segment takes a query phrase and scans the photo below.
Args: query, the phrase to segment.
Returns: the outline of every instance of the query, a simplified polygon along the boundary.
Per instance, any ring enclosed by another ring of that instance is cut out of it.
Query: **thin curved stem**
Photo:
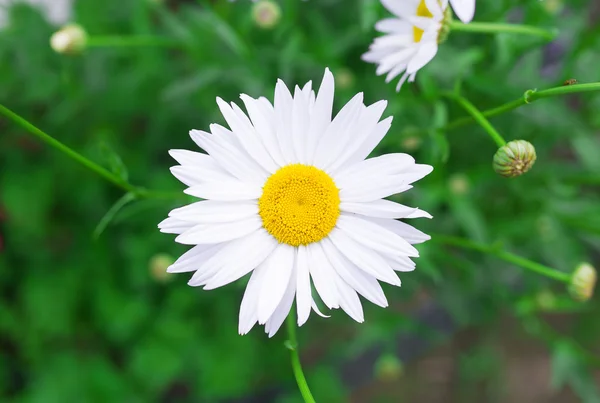
[[[475,242],[470,240],[457,237],[436,234],[432,236],[432,241],[436,241],[450,245],[473,250],[492,255],[506,261],[536,273],[568,284],[571,280],[571,275],[557,270],[511,253],[499,249],[495,247]]]
[[[78,153],[58,140],[49,135],[9,109],[0,104],[0,113],[1,113],[47,144],[65,154],[110,182],[128,192],[139,195],[140,189],[130,184],[111,172]]]
[[[504,139],[498,132],[477,108],[469,101],[465,98],[459,95],[450,93],[444,95],[454,100],[470,114],[490,136],[496,143],[498,147],[502,147],[507,144]]]
[[[493,34],[498,33],[506,33],[521,34],[541,37],[548,40],[553,40],[557,35],[557,30],[549,30],[532,26],[526,25],[499,23],[471,22],[467,24],[462,23],[458,21],[451,21],[449,24],[451,31],[473,32],[480,33],[489,33]]]
[[[285,346],[290,350],[291,364],[298,387],[305,403],[315,403],[315,399],[313,397],[303,372],[298,351],[298,345],[296,335],[296,329],[295,316],[293,312],[290,312],[286,320],[288,335],[288,339]]]
[[[86,41],[86,45],[88,48],[93,47],[180,47],[181,43],[173,39],[155,36],[89,36]]]
[[[538,91],[534,89],[532,90],[528,90],[519,98],[494,108],[483,111],[480,113],[485,117],[492,117],[518,108],[531,103],[539,99],[563,95],[576,93],[596,91],[600,90],[600,83],[588,83],[584,84],[577,84],[550,88],[545,90]],[[451,130],[471,123],[474,121],[474,117],[464,117],[451,122],[443,128],[446,130]]]
[[[4,106],[0,104],[0,114],[2,114],[50,146],[65,154],[71,158],[113,184],[136,197],[145,198],[172,199],[180,199],[186,196],[179,193],[175,193],[149,190],[138,186],[133,185],[103,167],[80,154],[35,126],[19,115]]]

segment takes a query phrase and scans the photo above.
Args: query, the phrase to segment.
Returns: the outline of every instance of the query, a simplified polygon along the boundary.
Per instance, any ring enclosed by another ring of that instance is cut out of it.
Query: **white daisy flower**
[[[402,73],[402,75],[396,88],[398,92],[406,80],[413,82],[418,71],[434,58],[437,52],[439,38],[449,0],[381,0],[383,5],[397,17],[382,20],[376,23],[375,28],[386,35],[375,39],[368,51],[362,57],[365,61],[379,64],[376,71],[377,75],[387,74],[385,82],[389,82]]]
[[[317,96],[312,90],[310,81],[301,89],[296,85],[293,96],[281,79],[277,82],[273,104],[263,97],[256,99],[241,94],[247,114],[234,103],[229,104],[217,97],[217,103],[230,129],[212,123],[209,132],[191,130],[190,136],[207,154],[183,150],[171,150],[170,154],[180,165],[171,168],[172,173],[187,186],[186,193],[204,200],[173,210],[159,226],[162,232],[179,234],[175,242],[194,246],[167,269],[170,273],[195,272],[188,284],[210,290],[223,286],[251,273],[241,304],[238,333],[246,335],[256,323],[263,324],[269,336],[275,334],[288,314],[295,298],[299,327],[307,321],[312,308],[317,310],[311,286],[329,309],[341,308],[358,322],[363,322],[363,310],[358,294],[379,306],[387,307],[387,300],[378,281],[400,286],[396,272],[412,271],[416,265],[410,260],[419,254],[412,245],[426,241],[430,237],[396,218],[432,217],[427,213],[383,198],[408,190],[413,183],[431,172],[432,166],[418,164],[407,154],[392,154],[366,159],[390,128],[392,117],[379,121],[388,102],[381,101],[366,107],[361,92],[350,100],[332,120],[334,78],[327,69]]]
[[[466,23],[471,22],[474,16],[475,10],[475,0],[450,0],[450,3],[455,13],[462,22]]]

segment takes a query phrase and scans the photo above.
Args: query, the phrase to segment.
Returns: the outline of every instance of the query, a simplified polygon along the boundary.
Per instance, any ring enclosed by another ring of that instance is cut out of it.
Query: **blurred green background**
[[[0,30],[0,102],[91,159],[147,188],[178,192],[184,188],[170,174],[169,148],[196,148],[186,133],[222,121],[214,97],[237,101],[239,93],[271,98],[277,77],[291,84],[320,81],[325,65],[336,75],[336,109],[362,90],[367,103],[388,99],[386,116],[394,115],[393,127],[376,152],[408,152],[436,169],[400,200],[431,212],[435,219],[411,222],[425,232],[462,236],[502,248],[569,273],[581,261],[600,264],[600,94],[590,93],[542,100],[491,120],[506,139],[526,139],[535,145],[539,159],[530,173],[515,179],[501,178],[491,168],[495,145],[481,128],[473,124],[446,133],[435,130],[465,113],[439,95],[461,82],[463,94],[482,110],[520,97],[528,89],[554,87],[573,77],[581,83],[600,80],[600,1],[510,0],[478,1],[476,20],[518,22],[560,29],[560,36],[551,45],[527,36],[452,33],[433,61],[399,94],[360,59],[375,35],[373,24],[388,14],[376,0],[288,0],[280,2],[281,20],[270,30],[256,26],[250,1],[75,0],[71,17],[91,35],[157,35],[175,39],[182,47],[114,47],[91,49],[78,56],[58,55],[48,45],[55,29],[38,10],[22,3],[2,8],[10,23]],[[135,202],[122,209],[97,240],[91,235],[101,219],[123,192],[1,117],[0,128],[0,400],[15,402],[300,402],[281,331],[270,340],[258,326],[247,337],[237,335],[238,312],[245,280],[212,292],[187,287],[188,276],[164,274],[164,255],[178,257],[185,249],[155,227],[181,201],[152,199]],[[454,249],[433,240],[421,246],[416,271],[404,276],[402,288],[384,287],[391,307],[384,310],[365,302],[365,324],[357,324],[339,310],[328,320],[314,316],[299,331],[301,351],[309,383],[318,402],[599,402],[600,323],[598,297],[584,304],[573,301],[564,286],[482,254]]]

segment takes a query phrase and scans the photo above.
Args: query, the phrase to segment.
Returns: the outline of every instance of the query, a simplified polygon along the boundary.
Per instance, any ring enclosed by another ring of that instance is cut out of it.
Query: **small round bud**
[[[149,265],[149,270],[151,275],[153,279],[159,282],[163,283],[168,281],[172,278],[166,270],[174,261],[173,257],[167,254],[162,253],[154,255],[150,260]]]
[[[63,54],[76,54],[80,53],[85,49],[87,40],[87,35],[84,29],[79,24],[68,24],[52,35],[50,41],[52,49],[58,53]]]
[[[336,73],[336,86],[340,89],[346,89],[351,88],[354,84],[355,78],[351,70],[347,68],[340,68]]]
[[[569,289],[574,299],[584,302],[588,300],[592,297],[597,279],[597,273],[594,267],[588,263],[581,263],[576,268],[571,277],[570,285]]]
[[[385,354],[378,358],[375,364],[375,375],[379,380],[386,381],[396,381],[403,375],[404,369],[402,362],[395,356],[390,354]]]
[[[253,9],[253,16],[256,24],[261,28],[266,29],[270,29],[277,25],[280,19],[281,15],[281,10],[278,4],[272,1],[268,0],[262,0],[254,4]]]
[[[452,193],[456,195],[464,195],[469,192],[470,184],[467,176],[463,174],[453,174],[449,179],[449,187]]]
[[[509,142],[498,150],[494,156],[493,161],[493,169],[499,174],[506,177],[514,177],[522,175],[532,167],[536,159],[536,152],[534,146],[530,143],[524,140],[515,140]]]

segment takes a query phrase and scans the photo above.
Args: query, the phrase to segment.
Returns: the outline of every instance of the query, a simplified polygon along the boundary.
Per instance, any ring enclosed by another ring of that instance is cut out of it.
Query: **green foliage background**
[[[513,21],[560,29],[560,36],[550,47],[533,37],[452,33],[435,58],[399,95],[360,58],[375,35],[373,23],[388,14],[376,0],[288,0],[281,2],[282,20],[273,30],[260,30],[253,21],[250,1],[168,1],[77,1],[73,18],[92,35],[163,35],[184,43],[183,50],[160,48],[95,48],[73,58],[54,54],[47,44],[54,28],[36,11],[22,4],[9,8],[12,24],[0,33],[0,102],[93,160],[129,176],[130,182],[154,189],[179,192],[183,188],[169,173],[169,148],[195,148],[187,133],[191,128],[206,129],[211,122],[224,123],[215,102],[216,95],[234,101],[240,93],[271,98],[277,77],[289,84],[319,82],[327,65],[337,78],[336,110],[361,90],[367,103],[388,99],[386,116],[394,115],[393,127],[376,152],[411,152],[419,162],[432,164],[436,170],[400,200],[431,212],[435,219],[412,221],[422,231],[462,236],[498,246],[569,273],[581,260],[599,264],[600,240],[600,114],[600,94],[594,93],[542,100],[491,120],[506,139],[525,139],[536,145],[538,161],[530,173],[514,180],[497,176],[490,166],[496,147],[481,128],[473,124],[448,132],[434,131],[465,113],[439,95],[461,82],[463,94],[482,110],[520,97],[526,89],[555,87],[571,77],[583,83],[597,81],[600,62],[600,25],[592,1],[522,0],[478,1],[476,21]],[[187,275],[163,277],[149,270],[152,257],[163,252],[178,257],[185,249],[155,227],[180,200],[144,200],[125,207],[96,241],[92,236],[95,226],[123,192],[41,143],[3,117],[0,121],[0,195],[3,248],[0,252],[0,396],[14,402],[209,401],[252,394],[266,386],[283,385],[290,391],[284,402],[298,401],[284,344],[284,330],[269,340],[259,327],[243,338],[237,334],[237,316],[244,285],[240,282],[212,292],[186,287]],[[318,401],[346,401],[353,391],[343,386],[333,365],[377,344],[391,350],[400,331],[439,343],[439,335],[408,318],[406,308],[425,292],[450,312],[461,328],[475,324],[493,327],[504,313],[518,318],[529,335],[545,345],[553,355],[553,385],[569,385],[584,402],[600,401],[591,373],[600,334],[598,298],[582,305],[572,301],[563,286],[484,255],[451,249],[434,240],[421,246],[416,272],[404,274],[402,288],[385,287],[392,308],[384,310],[365,303],[366,322],[360,326],[338,310],[327,320],[313,316],[299,332],[302,345],[315,351],[306,373]],[[573,325],[560,333],[545,328],[539,312],[569,312]],[[389,396],[382,401],[401,401],[402,396]]]

